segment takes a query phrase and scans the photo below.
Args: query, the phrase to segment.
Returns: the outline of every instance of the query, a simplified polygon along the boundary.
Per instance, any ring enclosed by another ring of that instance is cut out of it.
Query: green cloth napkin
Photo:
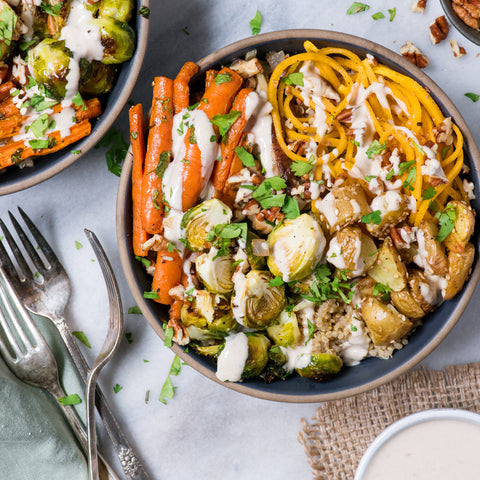
[[[62,408],[52,396],[42,390],[24,383],[17,379],[0,357],[0,478],[7,480],[87,480],[86,460],[63,413]],[[58,333],[53,325],[47,318],[33,316],[36,322],[53,351],[57,360],[61,381],[67,395],[77,393],[82,399],[82,403],[75,407],[83,420],[85,419],[85,409],[84,390],[79,377]]]

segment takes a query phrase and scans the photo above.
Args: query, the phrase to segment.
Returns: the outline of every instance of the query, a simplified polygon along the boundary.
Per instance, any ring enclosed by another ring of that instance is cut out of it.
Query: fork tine
[[[18,286],[19,284],[19,279],[18,274],[8,254],[8,253],[3,244],[3,241],[0,240],[0,264],[4,269],[6,274],[11,280],[13,282]]]
[[[12,223],[16,231],[30,258],[39,272],[41,273],[46,271],[47,269],[42,260],[38,254],[36,250],[20,225],[12,213],[9,210],[9,215]]]
[[[63,268],[60,261],[57,256],[43,236],[32,221],[24,211],[21,207],[17,207],[23,219],[44,255],[47,260],[51,265],[56,264]]]
[[[16,357],[19,357],[22,353],[19,346],[17,341],[13,334],[10,326],[7,321],[7,319],[2,310],[0,308],[0,324],[8,342]],[[11,319],[15,317],[13,310],[6,295],[3,285],[0,284],[0,301],[3,305],[7,313]],[[3,350],[7,352],[9,351],[3,343]],[[21,334],[20,336],[23,342],[23,337]]]
[[[31,276],[31,271],[23,255],[12,236],[10,232],[2,220],[0,218],[0,226],[4,234],[8,244],[12,250],[13,254],[19,265],[21,272],[24,275],[24,279]]]

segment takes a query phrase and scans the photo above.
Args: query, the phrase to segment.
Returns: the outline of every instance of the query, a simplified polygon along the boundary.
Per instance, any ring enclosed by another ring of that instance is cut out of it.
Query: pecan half
[[[424,68],[428,66],[429,62],[428,58],[416,47],[409,41],[405,41],[407,42],[401,47],[400,52],[402,55],[404,57],[419,68]]]
[[[443,40],[447,38],[449,30],[449,26],[447,21],[444,15],[437,17],[432,25],[430,25],[430,38],[433,44],[435,45],[439,43]]]
[[[424,13],[427,1],[428,0],[417,0],[411,5],[410,10],[415,13],[419,13],[423,14]]]

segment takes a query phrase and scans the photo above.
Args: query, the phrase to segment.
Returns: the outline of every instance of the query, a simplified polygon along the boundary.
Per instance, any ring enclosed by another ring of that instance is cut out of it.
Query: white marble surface
[[[157,400],[174,357],[140,315],[126,315],[126,330],[133,334],[133,344],[123,342],[120,352],[101,374],[100,382],[128,436],[141,454],[152,479],[263,479],[308,479],[312,477],[305,453],[297,440],[301,417],[310,418],[318,405],[298,405],[274,403],[244,396],[214,383],[186,366],[173,382],[177,389],[174,399],[164,405]],[[150,84],[154,75],[174,75],[185,60],[196,60],[220,47],[250,35],[249,22],[259,8],[263,18],[262,32],[291,28],[317,28],[341,31],[369,38],[397,52],[406,39],[412,41],[430,57],[431,65],[425,70],[451,97],[469,124],[476,139],[480,142],[479,103],[474,103],[464,96],[465,92],[480,93],[480,49],[452,30],[449,36],[467,49],[467,56],[460,59],[453,58],[448,41],[434,47],[429,41],[428,26],[442,12],[438,1],[430,0],[424,15],[410,13],[408,0],[395,1],[365,0],[371,7],[369,11],[357,15],[345,16],[351,0],[328,1],[324,0],[259,0],[252,2],[209,0],[151,0],[150,45],[142,72],[132,96],[133,100],[149,105],[151,92]],[[4,218],[7,210],[21,205],[39,226],[64,263],[73,282],[73,294],[66,314],[72,330],[83,330],[91,341],[92,350],[84,349],[89,359],[94,359],[103,342],[107,320],[106,293],[98,266],[83,234],[85,226],[96,232],[112,262],[121,288],[125,311],[134,303],[123,276],[117,251],[115,228],[115,206],[118,178],[107,171],[103,151],[94,150],[58,176],[25,191],[0,198],[0,216]],[[471,303],[458,325],[438,349],[425,360],[424,365],[431,367],[480,360],[480,333],[475,312],[480,306],[478,295]],[[394,21],[371,19],[372,13],[394,7],[398,10]],[[124,132],[128,131],[125,111],[115,125]],[[118,383],[124,388],[114,395],[112,386]],[[145,404],[145,391],[150,389],[150,402]],[[77,249],[74,241],[82,242],[83,248]]]

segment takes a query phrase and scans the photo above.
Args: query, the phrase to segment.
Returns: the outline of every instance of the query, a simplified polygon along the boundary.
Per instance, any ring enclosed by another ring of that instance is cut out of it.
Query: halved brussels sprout
[[[205,345],[201,345],[194,342],[191,342],[189,345],[193,348],[201,355],[211,357],[216,357],[219,353],[221,347],[222,347],[223,343],[218,343]]]
[[[449,268],[449,272],[446,278],[446,283],[444,295],[444,299],[448,300],[454,297],[463,287],[470,273],[470,270],[473,263],[475,252],[475,248],[472,243],[467,243],[463,252],[458,252],[450,251],[448,256]]]
[[[359,221],[361,217],[371,212],[365,193],[359,183],[349,185],[341,186],[330,192],[322,199],[318,200],[312,204],[312,210],[316,215],[320,216],[325,220],[330,231],[332,233],[340,228]]]
[[[388,235],[390,228],[405,220],[409,213],[407,206],[407,196],[395,191],[388,191],[383,194],[375,197],[370,206],[372,211],[380,210],[381,221],[378,225],[371,223],[367,224],[366,227],[369,233],[375,237],[383,239]]]
[[[88,96],[92,97],[108,93],[112,90],[116,76],[116,67],[113,65],[106,65],[98,61],[92,61],[91,63],[84,59],[80,59],[80,72],[79,91],[83,97]]]
[[[387,237],[384,241],[378,252],[377,260],[374,266],[368,271],[368,275],[380,283],[386,285],[394,291],[400,291],[404,289],[406,285],[407,270],[394,246],[390,237]]]
[[[445,210],[452,208],[455,212],[454,227],[450,234],[445,238],[444,243],[448,250],[460,253],[464,251],[465,247],[469,241],[474,229],[475,219],[472,208],[462,201],[451,201],[446,205]]]
[[[336,267],[341,270],[346,270],[347,278],[352,278],[360,276],[372,267],[376,260],[377,256],[377,248],[373,240],[359,228],[349,226],[336,233],[329,244],[329,248],[326,255],[327,261]]]
[[[438,241],[436,239],[438,232],[437,226],[431,221],[427,220],[423,220],[419,226],[416,234],[418,245],[418,255],[420,258],[421,267],[424,268],[427,274],[438,275],[446,275],[448,272],[448,263],[443,245]],[[417,257],[415,261],[417,264]]]
[[[196,271],[201,281],[210,292],[218,294],[227,294],[233,291],[234,284],[232,278],[235,269],[231,255],[223,256],[218,256],[218,250],[213,246],[208,253],[201,254],[200,256],[195,259]]]
[[[280,275],[285,282],[300,280],[313,272],[323,256],[326,242],[324,235],[317,221],[310,214],[303,214],[294,219],[287,219],[277,228],[270,233],[267,239],[270,249],[270,254],[267,259],[267,264],[270,270],[275,276]]]
[[[56,99],[63,99],[65,96],[67,81],[67,75],[69,71],[69,66],[72,55],[71,51],[66,47],[64,41],[60,41],[50,38],[46,38],[29,51],[28,60],[29,69],[37,82],[45,87],[49,95]]]
[[[242,375],[244,379],[252,378],[259,375],[266,366],[268,359],[268,351],[271,344],[269,340],[265,335],[259,334],[247,333],[248,345],[248,355]]]
[[[312,380],[319,381],[325,380],[339,372],[343,365],[342,359],[336,355],[328,353],[318,353],[313,355],[312,353],[309,364],[305,367],[296,369],[296,370],[300,376],[308,378]]]
[[[110,17],[123,22],[128,22],[131,17],[134,5],[133,0],[101,0],[100,5],[98,12],[98,17]]]
[[[215,338],[223,338],[231,331],[237,327],[237,323],[234,318],[230,305],[227,299],[219,295],[215,295],[203,290],[197,290],[192,296],[192,301],[184,303],[181,310],[181,320],[193,340],[203,340]]]
[[[259,256],[253,254],[252,243],[253,239],[254,240],[260,239],[260,237],[254,233],[248,230],[247,236],[247,240],[245,248],[245,252],[247,256],[248,261],[252,269],[260,270],[264,268],[266,264],[266,258]]]
[[[295,312],[288,312],[284,310],[277,319],[273,325],[267,327],[267,333],[271,340],[277,345],[285,347],[297,345],[301,339],[301,334]]]
[[[181,228],[185,230],[186,247],[193,251],[202,251],[208,249],[210,245],[207,239],[208,234],[213,227],[220,224],[226,224],[230,223],[232,216],[232,212],[229,207],[219,200],[214,198],[206,201],[192,208],[185,213],[182,219]]]
[[[270,283],[274,278],[270,273],[265,271],[251,270],[245,277],[244,291],[242,296],[239,300],[244,302],[244,306],[245,316],[242,321],[247,328],[262,329],[272,325],[283,309],[285,302],[285,290],[284,285],[276,286],[271,286]],[[236,296],[240,292],[234,292]],[[239,299],[235,297],[235,302]]]
[[[269,383],[276,379],[285,379],[293,373],[286,368],[288,359],[286,355],[282,349],[278,346],[274,346],[268,350],[268,362],[265,369],[264,374],[262,375],[266,382]]]
[[[109,64],[115,64],[122,63],[130,59],[133,55],[136,43],[134,31],[127,23],[107,17],[100,17],[90,21],[91,24],[96,25],[100,28],[101,42],[104,48],[102,63]]]
[[[401,314],[390,304],[386,305],[372,297],[368,297],[362,304],[361,309],[361,313],[370,333],[373,343],[377,346],[382,346],[401,339],[413,328],[413,324],[408,318]]]

